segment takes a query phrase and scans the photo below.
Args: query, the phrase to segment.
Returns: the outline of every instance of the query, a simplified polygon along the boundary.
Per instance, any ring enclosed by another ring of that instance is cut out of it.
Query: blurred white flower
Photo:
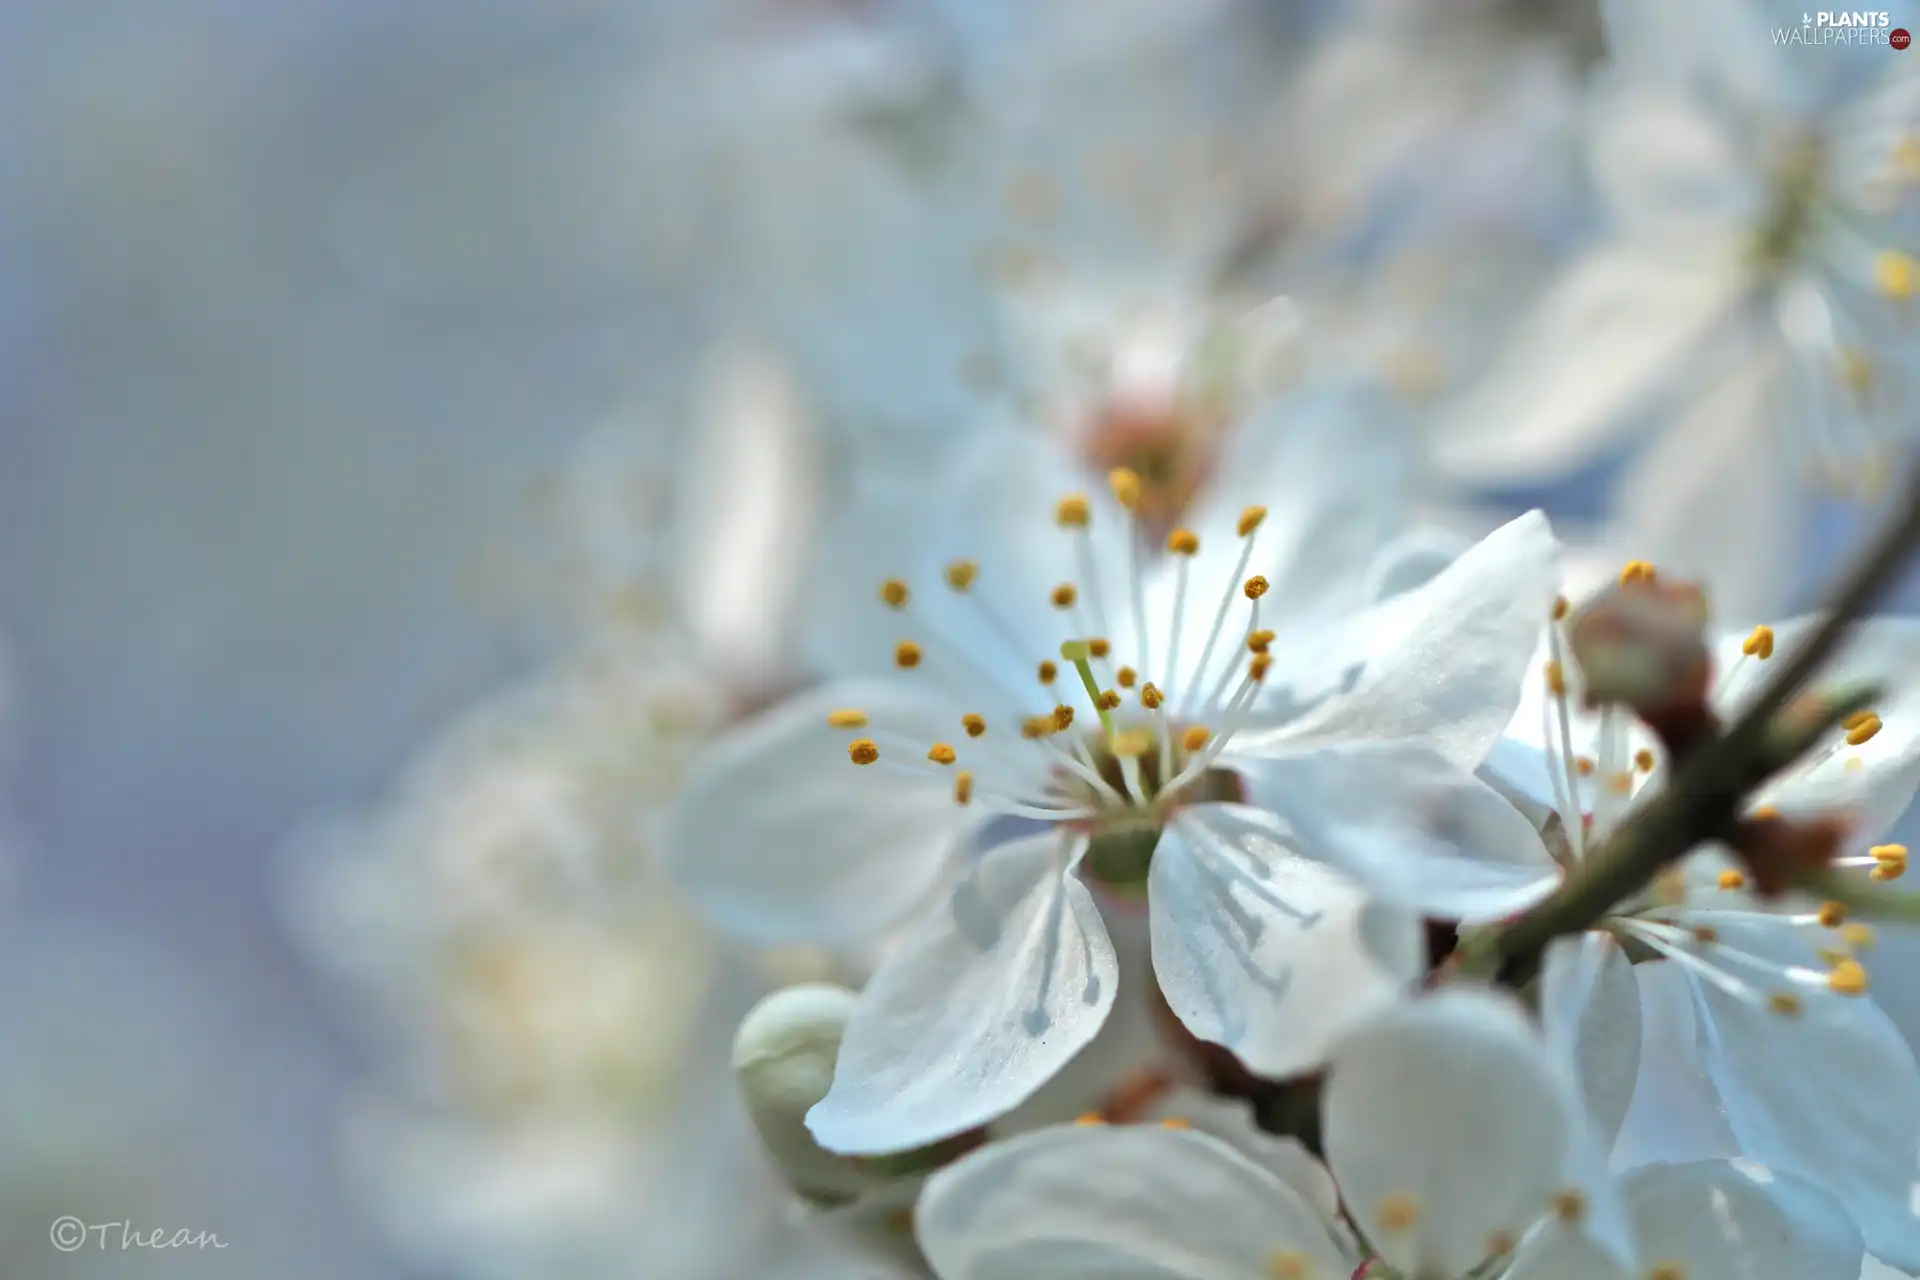
[[[1860,1263],[1859,1240],[1838,1202],[1768,1172],[1716,1161],[1636,1170],[1615,1184],[1584,1166],[1585,1118],[1562,1072],[1513,1002],[1479,993],[1450,991],[1401,1007],[1348,1036],[1331,1059],[1324,1103],[1327,1159],[1342,1202],[1385,1266],[1397,1274],[1453,1280],[1493,1263],[1514,1280],[1641,1275],[1640,1265],[1704,1276],[1730,1270],[1771,1280],[1851,1280]],[[918,1209],[919,1239],[942,1280],[978,1280],[1063,1271],[1342,1280],[1369,1267],[1308,1164],[1288,1167],[1250,1158],[1217,1138],[1180,1128],[1053,1128],[988,1148],[933,1177]]]
[[[1795,16],[1743,0],[1675,6],[1652,0],[1619,0],[1604,7],[1612,62],[1594,89],[1591,153],[1596,179],[1612,213],[1611,235],[1571,265],[1517,324],[1513,342],[1485,379],[1451,404],[1435,438],[1442,464],[1476,478],[1543,479],[1601,457],[1652,422],[1659,430],[1618,481],[1620,534],[1634,553],[1715,582],[1720,603],[1741,614],[1778,609],[1800,528],[1794,473],[1811,472],[1869,492],[1884,480],[1913,412],[1896,371],[1908,344],[1919,269],[1913,256],[1913,138],[1920,125],[1920,94],[1904,60],[1867,44],[1783,44],[1776,32]]]
[[[409,1250],[476,1274],[519,1275],[569,1257],[616,1266],[651,1238],[665,1259],[670,1238],[633,1215],[685,1142],[669,1122],[689,1087],[689,1060],[704,1022],[733,1018],[738,998],[713,994],[714,948],[661,894],[650,845],[655,812],[718,709],[718,695],[665,647],[636,651],[627,642],[555,670],[471,713],[416,758],[385,805],[366,814],[319,824],[295,843],[289,908],[298,934],[343,997],[342,1013],[368,1029],[382,1072],[344,1132],[353,1186],[371,1188],[366,1207]],[[712,1275],[694,1264],[661,1275]]]
[[[652,652],[676,644],[701,684],[722,703],[751,706],[804,675],[786,637],[802,614],[828,463],[824,437],[802,402],[789,365],[760,346],[732,342],[705,352],[680,404],[651,385],[583,436],[559,467],[539,478],[530,494],[531,521],[485,549],[478,588],[499,613],[532,627],[563,654],[584,644],[612,652],[623,646]]]
[[[1398,515],[1348,467],[1378,465],[1349,451],[1353,428],[1239,434],[1195,518],[1151,564],[1130,512],[1142,495],[1133,473],[1115,472],[1112,497],[1032,434],[978,437],[916,507],[911,540],[878,544],[857,508],[842,535],[852,574],[879,557],[913,570],[833,619],[816,650],[852,675],[789,702],[719,743],[677,804],[667,851],[675,878],[722,927],[759,942],[843,943],[872,937],[925,911],[876,973],[849,1030],[833,1092],[811,1116],[815,1135],[831,1150],[867,1152],[914,1148],[988,1122],[1026,1099],[1092,1040],[1115,1005],[1118,962],[1090,884],[1119,899],[1147,899],[1156,983],[1191,1031],[1271,1075],[1311,1066],[1339,1025],[1394,994],[1420,965],[1414,921],[1373,912],[1316,862],[1321,844],[1418,837],[1429,807],[1444,803],[1459,823],[1526,822],[1470,776],[1503,725],[1555,575],[1553,539],[1538,516],[1515,521],[1428,582],[1374,604],[1408,547],[1390,541]],[[1351,764],[1368,782],[1339,792],[1344,808],[1320,803],[1317,778]],[[1381,779],[1398,779],[1419,801],[1383,809]],[[1315,978],[1345,983],[1341,1002],[1325,1002]],[[950,895],[934,896],[959,861],[965,865]]]

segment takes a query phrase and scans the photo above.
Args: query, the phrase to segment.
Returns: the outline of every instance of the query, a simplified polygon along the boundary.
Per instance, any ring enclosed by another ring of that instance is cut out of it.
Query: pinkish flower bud
[[[1648,573],[1608,590],[1578,611],[1569,628],[1569,643],[1584,679],[1589,704],[1622,704],[1651,721],[1702,708],[1711,683],[1711,661],[1705,638],[1707,614],[1704,598],[1696,586],[1665,584]]]

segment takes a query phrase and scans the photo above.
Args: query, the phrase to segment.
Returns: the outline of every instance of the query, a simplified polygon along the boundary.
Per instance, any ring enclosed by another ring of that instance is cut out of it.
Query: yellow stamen
[[[1868,978],[1865,968],[1857,961],[1849,958],[1840,960],[1832,969],[1828,978],[1829,989],[1838,994],[1849,996],[1860,996],[1868,990]]]
[[[1584,1220],[1588,1207],[1586,1197],[1580,1191],[1572,1189],[1562,1189],[1554,1193],[1550,1200],[1550,1206],[1555,1216],[1563,1223],[1576,1224]]]
[[[1383,1231],[1393,1232],[1404,1231],[1414,1226],[1421,1218],[1421,1204],[1411,1193],[1397,1192],[1384,1197],[1378,1207],[1377,1216]]]
[[[1250,651],[1257,654],[1265,654],[1275,638],[1275,632],[1270,629],[1260,629],[1249,634],[1247,638],[1247,646]]]
[[[860,738],[849,743],[848,748],[849,757],[855,765],[869,765],[879,760],[879,751],[876,743],[872,739]]]
[[[956,804],[964,806],[971,801],[974,777],[970,771],[960,770],[955,775],[953,787],[953,796]]]
[[[1054,723],[1052,717],[1047,715],[1026,717],[1022,725],[1022,737],[1028,739],[1035,739],[1047,736],[1054,731]]]
[[[1626,563],[1619,577],[1620,585],[1625,586],[1643,583],[1650,584],[1656,581],[1657,574],[1653,565],[1643,560],[1637,560]]]
[[[1260,527],[1267,514],[1267,508],[1259,505],[1248,505],[1240,514],[1236,526],[1238,535],[1243,538],[1248,537]]]
[[[976,713],[965,713],[961,721],[967,735],[972,738],[977,738],[985,734],[987,727],[985,720],[982,716]]]
[[[1558,661],[1549,661],[1544,668],[1545,681],[1550,694],[1557,697],[1565,696],[1567,689],[1563,665]]]
[[[1776,819],[1780,816],[1777,806],[1770,804],[1762,804],[1750,811],[1749,817],[1754,820],[1769,821]]]
[[[1161,1128],[1175,1131],[1192,1129],[1191,1121],[1181,1117],[1166,1117],[1159,1122]]]
[[[1170,532],[1166,540],[1166,547],[1169,552],[1179,555],[1190,556],[1197,554],[1199,547],[1199,538],[1191,531],[1184,528],[1178,528]]]
[[[1039,682],[1043,685],[1052,685],[1057,680],[1059,672],[1057,664],[1051,660],[1043,659],[1037,665],[1036,672]]]
[[[1789,992],[1772,993],[1768,999],[1769,1008],[1772,1012],[1784,1016],[1797,1016],[1801,1011],[1801,1002],[1798,996]]]
[[[1086,528],[1090,521],[1090,504],[1085,495],[1076,493],[1061,498],[1056,507],[1056,520],[1061,527],[1076,528]]]
[[[1863,923],[1850,923],[1842,927],[1842,938],[1849,946],[1857,950],[1872,950],[1877,942],[1877,937],[1871,926]]]
[[[1254,654],[1249,666],[1249,676],[1256,683],[1264,682],[1273,660],[1270,654],[1264,653]]]
[[[845,729],[855,729],[865,727],[869,722],[868,714],[856,709],[837,709],[828,713],[827,722],[831,727]]]
[[[1635,753],[1635,765],[1643,772],[1650,772],[1654,769],[1656,761],[1655,755],[1650,749],[1642,748]]]
[[[1564,596],[1558,596],[1553,604],[1552,613],[1552,620],[1557,622],[1565,618],[1570,610],[1570,601]]]
[[[954,561],[947,566],[944,572],[944,577],[948,586],[955,591],[963,593],[969,590],[977,578],[979,572],[977,562],[963,559]]]
[[[1117,502],[1126,510],[1130,512],[1136,511],[1142,497],[1143,485],[1139,474],[1128,467],[1118,467],[1109,472],[1108,480],[1112,492]]]
[[[1761,625],[1755,628],[1742,644],[1742,652],[1747,655],[1756,657],[1762,660],[1770,658],[1774,650],[1774,633],[1772,627]]]
[[[955,750],[950,744],[936,742],[932,745],[927,754],[928,759],[940,765],[952,765],[957,758]]]
[[[922,652],[919,646],[911,641],[900,641],[895,648],[894,659],[896,666],[902,669],[911,669],[919,666],[922,656]]]
[[[1050,600],[1055,608],[1063,610],[1071,608],[1077,600],[1077,590],[1071,583],[1064,583],[1055,587],[1050,594]]]
[[[1264,576],[1254,575],[1246,580],[1243,586],[1243,592],[1248,600],[1257,600],[1266,594],[1269,589],[1269,582]]]
[[[1132,689],[1138,680],[1137,672],[1132,667],[1122,666],[1116,673],[1116,681],[1122,689]]]
[[[1883,723],[1877,715],[1869,713],[1866,719],[1848,729],[1846,736],[1847,743],[1852,746],[1860,746],[1871,740],[1883,728]]]
[[[1109,711],[1118,708],[1122,700],[1118,692],[1111,690],[1103,690],[1095,702],[1100,710]]]
[[[1490,1233],[1483,1247],[1485,1253],[1488,1258],[1499,1258],[1510,1252],[1516,1247],[1517,1239],[1513,1233],[1503,1229],[1497,1229]]]
[[[1663,1261],[1650,1266],[1646,1272],[1646,1280],[1688,1280],[1687,1268],[1681,1262]]]
[[[1596,763],[1591,757],[1581,756],[1575,760],[1577,772],[1582,776],[1591,776],[1597,769]]]
[[[901,579],[891,578],[883,581],[879,589],[879,598],[890,608],[901,609],[908,603],[910,592],[907,584]]]
[[[1276,1251],[1269,1257],[1267,1269],[1271,1280],[1310,1280],[1313,1276],[1313,1264],[1307,1255],[1297,1250],[1284,1248]]]
[[[1747,881],[1746,875],[1737,869],[1729,869],[1721,872],[1717,878],[1718,887],[1722,890],[1735,891],[1745,888]]]
[[[1716,929],[1710,925],[1696,925],[1690,929],[1690,933],[1696,942],[1703,944],[1712,944],[1717,942],[1719,936]]]
[[[1074,1124],[1080,1127],[1087,1127],[1102,1126],[1106,1124],[1106,1120],[1099,1112],[1091,1111],[1082,1114],[1075,1119]]]
[[[1087,652],[1094,659],[1104,659],[1108,657],[1111,651],[1110,642],[1104,638],[1094,637],[1087,641]]]
[[[1072,726],[1074,719],[1074,710],[1070,705],[1060,704],[1053,709],[1051,720],[1055,731],[1064,731]]]
[[[1869,853],[1878,863],[1869,873],[1870,879],[1882,882],[1899,879],[1905,874],[1908,866],[1908,851],[1905,846],[1897,844],[1873,846]]]
[[[1142,687],[1140,696],[1143,706],[1150,710],[1159,708],[1163,701],[1163,695],[1153,683],[1149,682]]]
[[[1205,726],[1195,725],[1186,729],[1182,736],[1182,745],[1187,752],[1194,753],[1201,751],[1211,739],[1212,734]]]
[[[1629,772],[1616,772],[1607,778],[1607,786],[1610,793],[1618,795],[1631,795],[1633,788],[1633,775]]]
[[[1827,901],[1822,904],[1817,913],[1817,919],[1822,926],[1830,929],[1837,928],[1844,923],[1847,917],[1847,910],[1844,904],[1836,901]]]
[[[1908,300],[1913,298],[1920,283],[1920,265],[1912,255],[1897,251],[1882,251],[1876,255],[1873,264],[1874,287],[1882,295],[1893,299]]]

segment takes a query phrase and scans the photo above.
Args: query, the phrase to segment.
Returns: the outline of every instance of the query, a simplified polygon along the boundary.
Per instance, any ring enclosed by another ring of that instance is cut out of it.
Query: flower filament
[[[947,642],[935,618],[917,608],[914,589],[902,578],[880,584],[880,602],[916,625],[893,649],[895,669],[925,676],[968,709],[957,717],[955,732],[930,743],[858,708],[835,710],[827,724],[848,732],[851,762],[918,775],[955,770],[954,799],[993,812],[1066,824],[1092,840],[1088,864],[1094,874],[1128,882],[1141,875],[1170,813],[1181,804],[1238,795],[1236,783],[1213,767],[1253,709],[1269,669],[1274,632],[1260,627],[1260,607],[1270,585],[1264,577],[1247,572],[1266,509],[1249,506],[1237,521],[1238,556],[1218,595],[1197,661],[1183,661],[1180,645],[1201,538],[1188,529],[1174,529],[1164,540],[1174,597],[1163,649],[1153,643],[1142,574],[1146,529],[1130,516],[1126,556],[1135,624],[1130,661],[1122,662],[1110,635],[1091,529],[1093,506],[1083,494],[1069,494],[1054,504],[1054,522],[1074,543],[1079,579],[1050,587],[1046,600],[1073,630],[1052,655],[1027,652],[1039,696],[989,672],[1017,670],[1023,653],[1015,632],[977,589],[982,575],[977,561],[955,561],[942,574],[945,588],[1004,652],[990,664],[975,661],[964,644]],[[1108,479],[1121,508],[1131,512],[1141,496],[1139,477],[1120,467]],[[1167,655],[1162,680],[1149,679],[1155,649]]]

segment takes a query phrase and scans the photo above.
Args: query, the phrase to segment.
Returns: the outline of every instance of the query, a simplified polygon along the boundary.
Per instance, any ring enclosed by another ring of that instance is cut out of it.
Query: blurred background
[[[1589,0],[502,0],[271,5],[228,0],[24,0],[0,12],[0,1275],[749,1278],[782,1228],[779,1203],[732,1107],[724,1056],[733,1021],[771,981],[836,971],[820,956],[736,954],[681,912],[650,859],[660,808],[705,733],[808,678],[804,633],[822,527],[854,494],[903,482],[964,431],[1012,417],[1106,465],[1151,453],[1177,491],[1239,414],[1309,392],[1371,397],[1404,424],[1430,519],[1469,534],[1534,504],[1607,569],[1631,554],[1711,576],[1724,612],[1757,618],[1799,609],[1866,524],[1904,438],[1864,411],[1783,436],[1755,424],[1770,400],[1720,396],[1679,283],[1627,317],[1567,300],[1619,286],[1581,273],[1643,225],[1653,183],[1620,176],[1621,121],[1654,153],[1678,115],[1633,116],[1633,91],[1690,87],[1703,67],[1752,84],[1743,41],[1638,30]],[[51,1250],[48,1224],[66,1216],[217,1233],[228,1249],[141,1256]],[[1912,219],[1913,76],[1879,125],[1877,158],[1909,165],[1879,214]],[[1751,95],[1782,113],[1832,107],[1806,52]],[[1703,4],[1755,46],[1800,12]],[[1899,302],[1901,239],[1869,253],[1868,302]],[[1841,359],[1864,386],[1862,340],[1828,335],[1808,359]],[[1777,136],[1742,155],[1781,205]],[[1919,353],[1906,313],[1885,334],[1890,362]],[[1561,378],[1513,371],[1527,339]],[[1779,452],[1794,483],[1742,467]]]

